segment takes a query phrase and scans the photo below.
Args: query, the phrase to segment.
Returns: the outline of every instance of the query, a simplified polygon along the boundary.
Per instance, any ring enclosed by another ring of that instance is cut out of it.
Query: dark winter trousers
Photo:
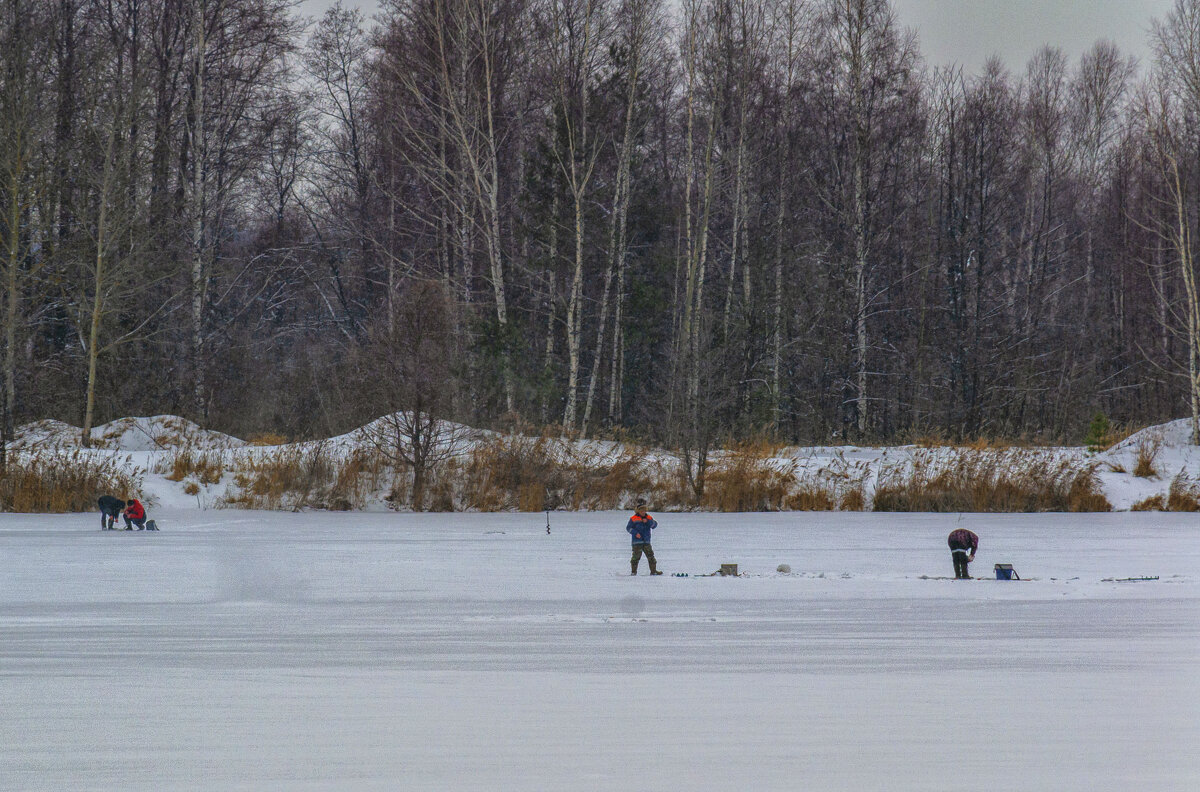
[[[115,523],[118,516],[119,512],[110,513],[102,510],[101,519],[102,530],[111,530],[115,527]]]
[[[651,544],[634,544],[632,547],[631,570],[631,574],[636,574],[638,569],[639,563],[641,558],[644,553],[648,561],[651,573],[657,573],[655,556]]]
[[[137,525],[137,530],[144,530],[146,520],[145,516],[140,519],[132,519],[126,515],[123,515],[126,528],[126,530],[132,530],[133,525]]]
[[[968,552],[964,550],[960,551],[952,551],[952,557],[955,575],[956,579],[966,579],[970,577],[968,570]]]

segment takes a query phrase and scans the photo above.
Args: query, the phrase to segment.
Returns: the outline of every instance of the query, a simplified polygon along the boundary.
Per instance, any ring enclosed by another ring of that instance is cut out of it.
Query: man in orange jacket
[[[627,525],[627,531],[631,536],[632,544],[631,575],[636,575],[641,557],[644,553],[649,563],[651,575],[661,575],[656,566],[656,560],[651,543],[651,531],[658,526],[656,522],[645,510],[645,501],[639,499],[636,504],[635,514],[631,517]]]

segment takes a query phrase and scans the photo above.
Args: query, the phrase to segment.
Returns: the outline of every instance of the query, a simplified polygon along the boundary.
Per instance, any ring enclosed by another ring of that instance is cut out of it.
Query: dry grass
[[[333,452],[326,443],[317,443],[284,447],[271,451],[246,456],[241,459],[234,474],[234,484],[225,498],[224,505],[240,508],[275,510],[298,510],[305,508],[346,510],[364,507],[370,494],[383,488],[392,472],[385,459],[372,449],[357,449],[344,457]]]
[[[462,481],[462,506],[486,511],[514,510],[534,512],[549,509],[613,509],[626,505],[638,495],[649,495],[655,488],[654,466],[643,449],[627,446],[617,457],[598,461],[588,457],[569,441],[545,436],[508,435],[494,438],[476,447],[463,466],[449,464],[441,479],[448,482],[456,478]]]
[[[1167,510],[1175,512],[1200,512],[1200,479],[1188,476],[1181,471],[1172,481],[1168,491],[1167,504]]]
[[[955,449],[968,449],[978,451],[993,450],[1005,450],[1015,448],[1030,448],[1045,445],[1045,443],[1033,441],[1027,438],[1013,438],[982,436],[971,438],[951,439],[943,432],[935,432],[922,434],[912,438],[911,444],[924,449],[950,448]]]
[[[1156,494],[1135,503],[1129,509],[1134,512],[1153,511],[1162,511],[1166,510],[1166,504],[1165,500],[1161,494]]]
[[[800,475],[799,462],[783,454],[783,447],[768,441],[750,441],[714,455],[708,470],[703,497],[697,502],[678,459],[652,455],[643,448],[626,445],[617,453],[597,460],[595,452],[560,438],[509,435],[492,439],[476,448],[463,466],[449,465],[440,480],[460,493],[460,507],[484,511],[564,509],[611,509],[631,507],[638,496],[646,498],[654,508],[696,508],[725,512],[801,510],[863,510],[867,503],[863,489],[867,468],[849,465],[841,457],[819,469]]]
[[[846,461],[843,455],[838,454],[835,458],[814,471],[803,471],[797,475],[796,481],[784,502],[784,509],[799,511],[862,511],[866,509],[865,483],[869,470],[864,464],[852,464]]]
[[[0,476],[0,511],[24,513],[57,513],[90,511],[96,509],[96,500],[102,494],[113,493],[122,498],[132,497],[140,492],[143,471],[131,466],[128,457],[124,462],[113,456],[93,454],[77,450],[71,452],[42,451],[32,454],[10,453],[7,467]]]
[[[287,437],[276,433],[267,432],[256,434],[250,437],[248,441],[249,445],[257,447],[278,446],[284,445],[289,442]]]
[[[1111,511],[1111,505],[1101,492],[1094,468],[1033,450],[1012,449],[988,453],[962,450],[949,453],[917,452],[911,461],[884,467],[880,472],[873,501],[874,511],[913,512],[974,512]]]
[[[736,445],[717,456],[708,471],[701,506],[721,512],[757,512],[782,510],[796,482],[797,463],[793,460],[779,460],[780,446],[766,441],[753,441]]]
[[[1134,467],[1133,476],[1148,478],[1157,476],[1156,462],[1164,441],[1160,435],[1151,435],[1140,440],[1136,446],[1136,462]]]
[[[155,472],[163,474],[169,481],[180,482],[190,478],[194,482],[205,486],[218,483],[224,475],[226,468],[226,457],[222,451],[202,451],[190,446],[175,449],[171,455],[163,458],[154,467]]]

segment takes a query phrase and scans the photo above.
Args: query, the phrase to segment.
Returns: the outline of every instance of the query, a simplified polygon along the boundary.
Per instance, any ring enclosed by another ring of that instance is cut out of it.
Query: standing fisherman
[[[656,566],[656,560],[651,543],[651,531],[658,526],[656,522],[646,511],[644,500],[639,499],[636,504],[635,514],[629,520],[626,530],[631,535],[632,541],[631,575],[637,575],[640,558],[644,553],[648,561],[651,575],[661,575]]]
[[[102,514],[101,524],[103,530],[113,530],[117,519],[126,506],[125,501],[110,495],[103,495],[98,500],[98,504]]]

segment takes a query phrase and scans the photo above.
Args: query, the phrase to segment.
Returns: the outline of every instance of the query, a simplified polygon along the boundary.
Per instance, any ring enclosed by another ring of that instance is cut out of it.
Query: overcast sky
[[[919,31],[922,52],[930,65],[960,63],[970,72],[977,72],[990,55],[998,54],[1013,73],[1021,74],[1028,59],[1043,45],[1048,43],[1062,48],[1073,61],[1100,38],[1111,39],[1126,53],[1145,59],[1148,55],[1147,34],[1152,18],[1164,18],[1175,0],[892,0],[904,25]],[[333,4],[333,0],[303,0],[300,5],[302,13],[315,16]],[[360,6],[369,16],[378,8],[377,0],[345,0],[346,4]]]

